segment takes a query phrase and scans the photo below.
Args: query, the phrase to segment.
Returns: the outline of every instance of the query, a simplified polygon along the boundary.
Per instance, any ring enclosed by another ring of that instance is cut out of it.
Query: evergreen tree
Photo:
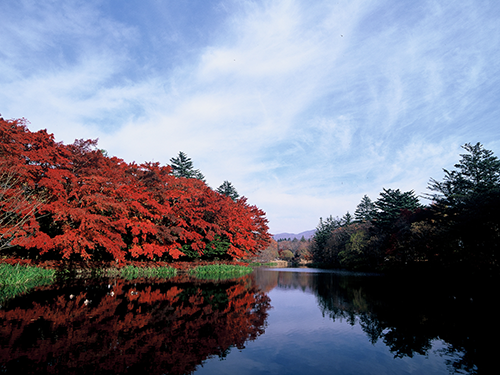
[[[373,220],[378,227],[387,227],[393,224],[400,215],[402,210],[414,211],[421,206],[413,190],[405,192],[401,192],[399,189],[393,190],[394,189],[384,189],[380,194],[380,198],[374,203],[377,210],[373,215]]]
[[[466,144],[461,147],[468,152],[460,155],[460,161],[454,165],[455,169],[450,171],[443,169],[445,173],[443,181],[430,180],[428,189],[436,193],[426,195],[437,203],[432,208],[441,231],[439,240],[444,243],[439,250],[446,249],[445,245],[451,245],[448,251],[440,251],[440,258],[443,263],[455,267],[461,267],[466,266],[467,270],[489,274],[497,274],[500,267],[500,222],[498,214],[500,207],[500,161],[490,150],[486,150],[478,143],[474,145]]]
[[[239,195],[233,185],[228,181],[224,181],[217,189],[216,191],[219,193],[229,197],[234,201],[236,201],[239,197]]]
[[[375,205],[367,195],[364,195],[361,201],[358,205],[354,213],[355,219],[358,222],[368,222],[372,220],[373,218],[374,213],[376,209]]]
[[[195,178],[205,182],[205,178],[203,174],[197,168],[196,171],[193,167],[193,164],[191,160],[184,152],[180,151],[177,158],[171,158],[170,161],[173,175],[177,177],[191,178]]]
[[[334,218],[330,215],[324,222],[320,216],[320,221],[316,229],[313,239],[312,249],[313,257],[315,262],[324,262],[325,258],[325,251],[327,242],[330,237],[331,233],[336,229],[341,227],[341,222],[338,217]]]
[[[348,212],[341,218],[341,225],[343,226],[347,226],[353,224],[353,219],[352,215]]]
[[[443,181],[440,182],[432,178],[428,185],[428,189],[438,193],[434,194],[427,194],[427,196],[437,202],[444,203],[448,205],[455,206],[459,204],[472,195],[485,193],[494,189],[500,188],[500,160],[495,156],[491,150],[485,150],[480,143],[473,145],[468,143],[461,147],[469,153],[459,155],[463,158],[458,163],[453,166],[457,169],[450,171],[443,169],[445,175]]]

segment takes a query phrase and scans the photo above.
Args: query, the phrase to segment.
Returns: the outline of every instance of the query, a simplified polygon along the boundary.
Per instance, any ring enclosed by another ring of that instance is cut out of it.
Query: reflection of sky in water
[[[275,288],[269,294],[273,308],[269,311],[268,324],[265,334],[253,342],[247,342],[246,348],[240,351],[234,347],[225,360],[214,358],[207,361],[195,374],[439,374],[448,373],[443,359],[435,352],[444,346],[438,341],[433,341],[433,347],[427,356],[416,355],[412,358],[394,359],[387,346],[380,340],[373,346],[357,322],[353,327],[343,319],[334,321],[328,317],[323,317],[314,295],[299,289],[283,289]]]

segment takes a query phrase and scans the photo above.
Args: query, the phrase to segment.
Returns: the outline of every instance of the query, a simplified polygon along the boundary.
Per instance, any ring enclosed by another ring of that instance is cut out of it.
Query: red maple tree
[[[122,262],[127,259],[164,260],[195,258],[208,259],[216,257],[223,259],[237,259],[251,257],[266,247],[270,239],[265,213],[256,207],[248,204],[245,197],[235,201],[213,190],[199,179],[174,177],[170,167],[154,163],[128,163],[116,157],[109,157],[97,148],[97,140],[78,140],[68,146],[56,141],[45,129],[34,133],[28,130],[25,120],[0,120],[0,169],[14,171],[17,185],[7,188],[4,196],[12,195],[21,184],[25,190],[30,192],[29,197],[38,197],[36,208],[17,210],[25,218],[22,223],[17,222],[17,231],[12,231],[13,223],[0,225],[0,234],[10,233],[9,243],[37,255],[51,256],[55,259],[114,260]],[[0,206],[0,212],[10,212],[14,209],[3,201]]]

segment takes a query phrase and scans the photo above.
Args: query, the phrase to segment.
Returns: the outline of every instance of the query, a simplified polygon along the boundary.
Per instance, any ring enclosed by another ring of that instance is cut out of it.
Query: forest
[[[270,239],[265,212],[247,202],[246,197],[240,197],[230,182],[226,181],[216,190],[206,184],[200,171],[193,168],[191,160],[182,152],[166,166],[156,162],[129,163],[98,148],[97,140],[79,140],[67,145],[56,141],[53,135],[44,130],[30,132],[24,119],[6,120],[0,117],[0,248],[3,257],[34,260],[107,261],[122,263],[129,260],[144,261],[239,260],[253,257],[268,246]]]
[[[462,145],[465,152],[452,170],[444,169],[443,180],[429,179],[428,193],[420,197],[412,191],[385,188],[374,202],[365,194],[352,215],[348,211],[344,216],[321,218],[312,240],[272,241],[264,212],[239,195],[230,182],[226,181],[217,189],[209,188],[199,170],[193,168],[191,160],[182,152],[167,165],[149,162],[139,164],[126,162],[98,148],[97,140],[78,140],[68,145],[58,142],[45,130],[30,132],[24,119],[6,120],[0,117],[0,248],[3,257],[32,260],[126,261],[229,261],[259,257],[268,261],[278,257],[290,261],[311,260],[314,265],[360,271],[386,271],[411,269],[464,270],[485,274],[499,274],[498,249],[500,241],[500,160],[480,143]],[[425,198],[431,203],[423,205],[420,198]]]
[[[462,145],[464,152],[452,170],[444,169],[444,177],[441,181],[431,178],[428,184],[428,193],[418,197],[413,190],[404,192],[397,189],[384,189],[375,201],[364,195],[352,216],[348,211],[342,218],[329,216],[324,221],[322,217],[306,254],[312,257],[313,263],[327,267],[366,271],[387,271],[428,270],[462,272],[485,275],[498,275],[499,267],[500,222],[500,160],[480,143]],[[425,198],[429,201],[429,205],[422,205],[420,198]]]

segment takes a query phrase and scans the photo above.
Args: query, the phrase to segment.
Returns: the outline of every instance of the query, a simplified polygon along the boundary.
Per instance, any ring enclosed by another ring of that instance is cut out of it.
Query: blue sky
[[[0,35],[0,112],[4,118],[27,118],[33,131],[46,128],[59,141],[70,144],[76,139],[98,139],[101,148],[130,162],[158,161],[165,164],[180,151],[186,152],[214,189],[229,179],[240,193],[267,213],[272,233],[305,231],[316,227],[321,217],[353,212],[365,193],[375,201],[383,187],[424,194],[430,177],[442,179],[442,168],[451,168],[459,159],[462,144],[480,142],[500,156],[499,102],[500,98],[500,2],[496,0],[346,1],[249,1],[241,0],[41,1],[3,0],[0,4],[2,23]]]

